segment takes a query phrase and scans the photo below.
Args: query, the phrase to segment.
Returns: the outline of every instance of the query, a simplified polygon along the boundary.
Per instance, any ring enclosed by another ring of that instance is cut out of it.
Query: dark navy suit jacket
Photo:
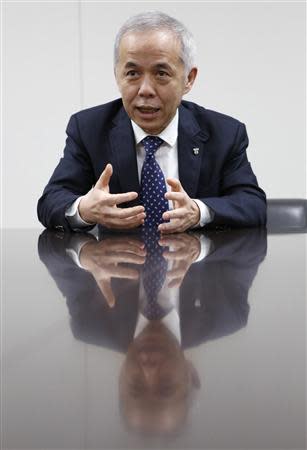
[[[259,187],[246,155],[248,139],[244,124],[228,116],[209,110],[187,101],[182,101],[179,110],[178,143],[178,161],[180,182],[189,196],[201,200],[214,211],[215,215],[211,226],[233,226],[240,227],[264,225],[266,221],[266,201],[264,192]],[[119,99],[109,103],[82,111],[73,115],[68,123],[66,145],[63,156],[55,170],[38,203],[38,217],[42,224],[49,228],[60,228],[70,230],[69,224],[65,217],[65,210],[81,195],[87,193],[96,182],[107,163],[111,163],[114,169],[110,184],[110,193],[119,193],[133,191],[140,192],[133,130],[129,118],[122,105],[123,100]],[[137,204],[137,200],[124,205],[129,206]]]

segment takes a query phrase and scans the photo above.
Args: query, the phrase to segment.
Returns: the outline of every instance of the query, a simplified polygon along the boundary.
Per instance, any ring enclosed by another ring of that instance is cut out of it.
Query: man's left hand
[[[160,224],[158,228],[159,231],[164,234],[182,232],[198,224],[200,219],[200,211],[196,202],[188,196],[188,195],[184,190],[179,180],[172,178],[167,178],[167,184],[171,187],[171,191],[165,194],[165,199],[173,201],[173,209],[164,213],[162,217],[165,220],[169,220],[169,222]]]
[[[196,233],[182,233],[169,236],[162,236],[158,243],[163,247],[168,247],[168,249],[163,251],[163,256],[167,261],[171,263],[166,275],[169,288],[179,288],[183,280],[191,265],[196,261],[200,254],[201,250],[201,244],[199,235]]]

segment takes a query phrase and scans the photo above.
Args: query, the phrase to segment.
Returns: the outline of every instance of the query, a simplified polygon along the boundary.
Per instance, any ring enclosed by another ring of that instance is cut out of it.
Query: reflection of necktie
[[[165,178],[161,169],[155,158],[155,152],[163,142],[163,140],[156,136],[148,136],[142,140],[146,154],[145,160],[143,164],[141,175],[141,189],[140,196],[141,202],[144,206],[146,215],[144,226],[147,227],[155,227],[163,222],[162,215],[164,212],[168,210],[168,202],[164,197],[166,190]]]
[[[158,295],[165,281],[167,269],[167,262],[163,256],[163,252],[165,248],[161,247],[158,243],[159,238],[159,234],[152,232],[149,230],[144,229],[143,234],[146,250],[146,259],[143,268],[143,283],[146,296],[146,303],[143,312],[145,316],[150,320],[157,320],[162,318],[167,312],[157,303]]]

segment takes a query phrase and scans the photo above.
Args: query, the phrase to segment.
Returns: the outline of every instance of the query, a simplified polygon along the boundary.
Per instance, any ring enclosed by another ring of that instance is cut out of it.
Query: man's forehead
[[[174,33],[168,30],[150,30],[141,33],[136,31],[126,33],[121,39],[119,47],[120,53],[124,52],[130,54],[144,53],[148,52],[155,54],[166,54],[170,52],[174,54],[179,54],[181,49],[181,44],[178,39],[174,34]]]
[[[169,47],[146,46],[138,45],[134,47],[130,46],[126,47],[124,44],[124,47],[120,48],[119,55],[119,62],[126,68],[134,68],[142,66],[157,69],[169,69],[173,68],[182,62],[181,58],[181,54],[178,48],[169,46]]]
[[[135,30],[130,30],[124,33],[121,39],[121,41],[130,37],[135,38],[139,40],[141,35],[142,36],[142,40],[151,39],[153,38],[155,40],[157,36],[165,36],[165,38],[168,38],[176,40],[177,38],[176,34],[171,30],[166,28],[162,28],[161,29],[157,29]]]

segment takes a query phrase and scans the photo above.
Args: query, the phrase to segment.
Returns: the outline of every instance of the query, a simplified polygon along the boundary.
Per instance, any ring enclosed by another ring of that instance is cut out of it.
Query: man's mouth
[[[157,114],[160,109],[160,108],[149,106],[137,106],[136,108],[140,114],[147,116],[145,115],[151,116]]]

